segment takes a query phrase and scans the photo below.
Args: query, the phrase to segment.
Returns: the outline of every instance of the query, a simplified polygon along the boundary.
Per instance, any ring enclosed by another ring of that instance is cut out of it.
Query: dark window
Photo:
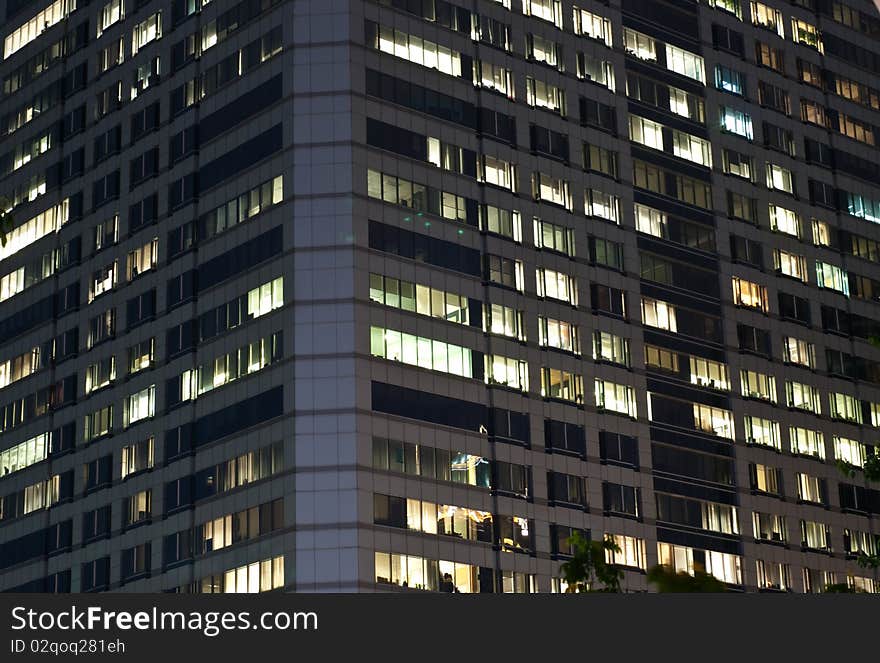
[[[582,477],[550,471],[547,473],[548,491],[548,500],[553,503],[565,505],[571,505],[587,509],[586,480]]]
[[[712,29],[713,43],[714,47],[731,52],[742,57],[745,53],[744,44],[744,39],[742,33],[717,24],[712,24]]]
[[[771,344],[769,331],[742,324],[737,324],[737,335],[740,350],[757,354],[767,357],[771,357]]]
[[[763,255],[761,243],[736,235],[730,235],[731,249],[731,256],[734,261],[752,265],[760,269],[763,269]]]
[[[623,317],[625,314],[625,291],[597,283],[591,283],[590,287],[591,295],[591,307],[594,312],[601,312]]]
[[[156,311],[156,292],[154,288],[144,293],[127,301],[126,312],[126,325],[129,330],[142,323],[155,317]]]
[[[109,587],[110,566],[110,558],[108,556],[82,564],[81,571],[81,591],[88,592],[105,589]]]
[[[639,467],[638,441],[635,437],[605,431],[599,431],[600,454],[600,458],[604,461],[616,464],[621,464],[637,468]]]
[[[611,514],[626,515],[636,517],[640,517],[641,513],[640,504],[640,490],[630,486],[607,482],[603,482],[602,486],[603,490],[603,508],[606,513]]]
[[[584,426],[548,419],[545,422],[545,446],[548,451],[573,453],[582,456],[586,456],[586,443]]]
[[[157,146],[146,151],[134,159],[130,161],[129,182],[129,190],[131,190],[137,185],[146,179],[155,175],[158,171],[158,167],[159,151]]]

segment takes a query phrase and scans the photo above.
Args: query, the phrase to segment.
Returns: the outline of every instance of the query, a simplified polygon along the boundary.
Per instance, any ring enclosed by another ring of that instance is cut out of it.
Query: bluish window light
[[[729,107],[720,106],[721,125],[724,130],[752,140],[753,136],[753,127],[751,117],[745,113]]]
[[[849,214],[869,221],[875,223],[880,223],[880,200],[872,200],[860,195],[847,192],[846,196],[847,210]]]
[[[715,71],[715,84],[716,88],[735,94],[742,96],[744,93],[744,77],[742,73],[738,71],[716,64]]]

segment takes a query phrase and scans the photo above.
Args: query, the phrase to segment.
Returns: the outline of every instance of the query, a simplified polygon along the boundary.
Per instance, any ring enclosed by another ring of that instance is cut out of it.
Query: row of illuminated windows
[[[7,520],[23,516],[40,510],[49,508],[58,502],[60,498],[60,475],[55,475],[48,479],[41,480],[22,489],[17,492],[0,496],[0,521]]]
[[[401,528],[424,533],[459,538],[465,540],[498,544],[506,551],[521,551],[530,552],[534,550],[531,524],[528,518],[513,516],[494,516],[489,512],[453,505],[437,504],[433,502],[374,493],[374,524]]]
[[[374,355],[465,377],[473,377],[470,349],[403,334],[373,327],[371,351]],[[371,296],[374,300],[431,315],[432,305],[448,314],[451,305],[455,323],[467,321],[462,315],[467,299],[453,294],[437,290],[429,300],[430,288],[423,289],[420,305],[415,303],[415,285],[372,274],[374,286]],[[579,354],[580,350],[578,325],[539,315],[539,345]],[[487,304],[484,330],[520,340],[526,340],[522,312],[503,305]],[[494,355],[487,363],[487,378],[492,383],[528,390],[526,362]],[[726,364],[689,356],[689,373],[691,383],[719,390],[730,390],[730,379]],[[553,369],[542,369],[542,395],[582,402],[583,391],[579,376]],[[641,297],[641,317],[644,325],[674,332],[678,330],[675,306],[647,297]],[[605,332],[595,332],[593,347],[593,358],[629,365],[628,342]],[[741,371],[741,395],[777,403],[775,377],[751,371]],[[820,394],[814,387],[798,382],[786,381],[786,401],[788,406],[821,414]],[[815,345],[804,340],[786,336],[783,340],[783,357],[785,362],[816,369]],[[829,395],[830,415],[834,418],[861,423],[861,407],[857,398],[835,391]],[[646,366],[679,373],[679,354],[648,345],[646,349]],[[741,292],[737,304],[751,303]],[[385,291],[385,283],[390,284],[390,291]]]
[[[16,52],[38,38],[42,33],[65,19],[77,9],[77,0],[56,0],[54,2],[8,34],[4,41],[4,59],[9,57]]]
[[[207,554],[249,540],[255,539],[284,527],[283,499],[275,499],[243,510],[225,514],[164,537],[163,546],[163,565],[167,567],[178,562]]]
[[[473,354],[470,348],[379,327],[371,327],[371,355],[467,378],[474,378]],[[525,392],[529,390],[528,362],[519,359],[494,354],[485,356],[485,380],[487,384],[512,388]],[[543,367],[541,371],[541,396],[548,398],[555,398],[583,404],[583,377],[575,373],[558,369]],[[612,411],[636,417],[635,391],[632,387],[605,380],[595,379],[596,406]]]
[[[465,325],[469,325],[469,305],[467,297],[439,289],[403,280],[371,273],[370,278],[370,299],[384,305]]]
[[[531,470],[528,466],[498,461],[492,461],[485,457],[460,451],[453,451],[383,438],[375,437],[372,443],[372,465],[374,469],[396,472],[438,480],[491,489],[526,498],[531,494]]]
[[[4,477],[10,474],[26,468],[42,461],[48,457],[50,441],[50,433],[42,433],[37,435],[0,452],[0,477]]]
[[[193,400],[205,393],[241,378],[255,373],[280,360],[283,355],[283,332],[279,331],[242,346],[231,352],[222,355],[195,368],[184,371],[180,378],[181,391],[180,398],[183,401]]]
[[[712,155],[709,141],[676,129],[668,129],[671,135],[671,154],[708,168],[712,168]],[[657,150],[664,151],[664,131],[666,127],[660,123],[635,115],[629,115],[629,122],[630,139],[637,143]]]
[[[278,556],[254,562],[219,573],[205,577],[195,583],[178,588],[180,592],[209,594],[224,593],[254,593],[267,592],[284,587],[284,556]]]
[[[70,220],[70,199],[65,199],[60,203],[51,207],[18,225],[5,235],[6,242],[0,247],[0,261],[4,260],[48,235],[57,231]]]
[[[127,253],[125,262],[126,268],[126,280],[130,281],[142,274],[155,268],[158,262],[158,238],[155,238]],[[119,272],[118,259],[113,261],[93,271],[90,276],[88,283],[89,290],[87,302],[90,303],[98,297],[113,290],[119,283]],[[104,229],[103,225],[98,229],[99,233]]]
[[[126,428],[140,421],[153,417],[155,413],[156,385],[151,385],[145,388],[127,396],[123,400],[123,427]],[[114,404],[110,404],[86,415],[84,419],[84,440],[90,441],[113,433],[114,417]]]
[[[374,557],[375,571],[375,582],[382,584],[391,584],[406,588],[447,593],[474,593],[495,591],[494,578],[491,569],[483,569],[473,565],[450,561],[429,559],[418,556],[390,553],[376,552]],[[536,591],[534,575],[511,571],[500,571],[500,588],[503,593],[532,593]]]

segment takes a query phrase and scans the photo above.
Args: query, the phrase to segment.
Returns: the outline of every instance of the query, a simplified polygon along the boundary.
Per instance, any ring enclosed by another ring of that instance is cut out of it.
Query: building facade
[[[13,221],[0,254],[0,591],[386,591],[406,588],[467,592],[565,591],[560,572],[573,531],[615,540],[626,591],[649,591],[644,572],[656,564],[710,573],[739,591],[820,592],[831,583],[880,592],[877,571],[860,567],[857,556],[878,552],[880,492],[862,473],[880,433],[880,243],[880,16],[868,0],[704,0],[368,0],[360,2],[297,0],[6,0],[2,65],[2,194]]]

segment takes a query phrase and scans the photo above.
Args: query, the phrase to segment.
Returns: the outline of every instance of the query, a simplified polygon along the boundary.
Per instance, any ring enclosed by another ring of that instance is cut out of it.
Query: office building
[[[880,262],[880,15],[869,0],[574,0],[91,0],[5,0],[0,98],[2,193],[13,221],[0,260],[0,591],[360,591],[559,592],[572,531],[614,538],[627,592],[651,590],[644,572],[657,564],[710,573],[738,591],[821,592],[828,584],[880,592],[877,571],[860,567],[857,556],[878,552],[880,487],[863,477],[880,435]]]

